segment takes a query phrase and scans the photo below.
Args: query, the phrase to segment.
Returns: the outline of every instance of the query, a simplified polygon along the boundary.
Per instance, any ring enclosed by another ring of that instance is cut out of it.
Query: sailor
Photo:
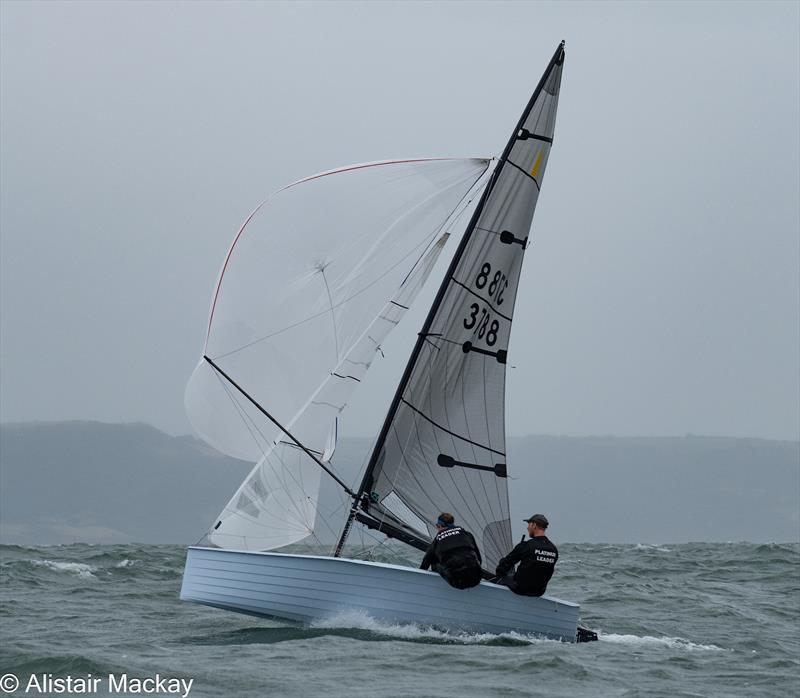
[[[435,523],[436,533],[423,558],[420,569],[426,570],[430,568],[441,575],[451,586],[461,589],[477,586],[482,579],[481,556],[474,538],[471,533],[454,524],[454,517],[451,513],[442,512]]]
[[[545,535],[549,522],[543,514],[535,514],[527,519],[529,540],[520,542],[510,553],[499,561],[496,569],[497,583],[509,587],[514,593],[537,597],[543,594],[552,575],[558,558],[557,548]],[[515,573],[509,574],[517,563],[520,563]]]

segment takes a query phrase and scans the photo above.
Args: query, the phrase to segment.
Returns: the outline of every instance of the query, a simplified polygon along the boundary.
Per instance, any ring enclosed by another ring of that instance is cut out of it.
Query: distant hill
[[[732,541],[775,542],[800,541],[800,442],[690,436],[678,438],[552,437],[538,436],[508,440],[509,461],[518,475],[520,487],[510,486],[512,510],[542,509],[550,512],[551,528],[558,521],[560,540],[576,542],[721,542]]]
[[[90,422],[7,424],[0,426],[0,540],[26,543],[101,542],[170,542],[191,543],[199,539],[252,466],[242,461],[225,457],[192,437],[171,437],[146,424],[109,424]]]
[[[515,537],[524,533],[523,516],[542,511],[550,517],[553,540],[565,542],[800,541],[800,442],[704,437],[667,438],[563,437],[532,436],[509,439],[510,493]],[[191,436],[171,437],[148,425],[69,422],[0,425],[0,541],[4,543],[135,542],[193,543],[202,536],[252,466],[219,454]],[[335,458],[340,472],[353,476],[363,462],[371,443],[364,439],[342,439]]]

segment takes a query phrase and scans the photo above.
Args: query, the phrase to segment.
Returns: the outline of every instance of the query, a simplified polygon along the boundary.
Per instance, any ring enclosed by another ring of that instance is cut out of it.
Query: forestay
[[[512,548],[507,486],[504,397],[509,342],[518,283],[532,219],[552,143],[564,54],[561,46],[552,59],[497,166],[461,242],[421,334],[377,442],[360,491],[359,511],[352,512],[357,521],[422,547],[430,538],[438,511],[451,510],[459,523],[475,534],[489,570]]]
[[[210,533],[210,541],[220,546],[264,550],[294,542],[310,534],[316,512],[321,466],[294,444],[272,420],[266,418],[258,405],[294,436],[317,460],[328,461],[335,447],[336,419],[346,405],[349,394],[367,371],[383,339],[398,321],[422,286],[446,240],[446,223],[465,208],[482,183],[489,161],[481,159],[430,159],[371,163],[323,173],[287,186],[257,208],[240,230],[229,251],[214,294],[204,355],[187,386],[186,405],[193,427],[210,444],[229,455],[258,462],[255,468],[228,504]]]

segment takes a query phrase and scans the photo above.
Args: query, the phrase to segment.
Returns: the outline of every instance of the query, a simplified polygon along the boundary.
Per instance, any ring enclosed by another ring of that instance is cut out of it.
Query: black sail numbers
[[[469,289],[477,299],[470,303],[463,321],[464,330],[471,330],[469,337],[462,345],[462,350],[466,353],[473,350],[495,356],[501,363],[505,363],[507,353],[505,349],[496,348],[501,329],[501,323],[505,322],[510,324],[510,317],[502,313],[501,308],[505,300],[504,295],[509,285],[508,275],[502,270],[495,267],[488,260],[482,264]]]

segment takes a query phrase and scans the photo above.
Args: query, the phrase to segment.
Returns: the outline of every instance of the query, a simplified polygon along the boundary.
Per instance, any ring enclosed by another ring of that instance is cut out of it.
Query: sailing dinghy
[[[186,389],[187,410],[195,430],[217,450],[256,463],[200,545],[189,548],[180,599],[243,613],[306,622],[354,610],[384,621],[414,623],[467,632],[524,632],[571,642],[578,640],[579,605],[549,597],[522,597],[488,581],[468,590],[453,589],[436,573],[393,564],[346,558],[346,541],[356,527],[425,551],[439,511],[449,511],[477,539],[488,571],[513,547],[508,502],[504,399],[508,347],[519,279],[533,215],[551,149],[564,57],[563,41],[550,61],[501,157],[493,159],[414,159],[365,163],[318,174],[285,187],[259,206],[241,228],[227,254],[214,294],[203,355]],[[415,345],[357,487],[351,487],[331,463],[340,419],[390,331],[398,324],[431,274],[450,236],[457,245]],[[287,553],[291,545],[312,545],[328,555]],[[335,495],[324,496],[333,482]]]

